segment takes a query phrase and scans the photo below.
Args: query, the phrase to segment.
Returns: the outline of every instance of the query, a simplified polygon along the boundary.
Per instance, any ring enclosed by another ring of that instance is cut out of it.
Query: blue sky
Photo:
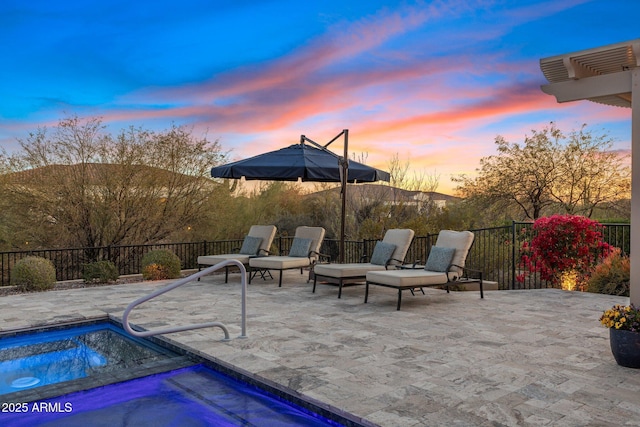
[[[419,173],[440,174],[440,191],[451,191],[450,176],[475,171],[481,157],[495,154],[493,141],[498,134],[515,143],[554,120],[562,130],[571,131],[586,122],[591,130],[607,132],[616,139],[616,149],[629,150],[631,111],[587,102],[560,104],[539,89],[545,81],[538,64],[541,58],[639,38],[640,33],[629,17],[640,16],[639,0],[410,1],[196,1],[26,1],[4,0],[0,5],[0,145],[10,153],[18,148],[18,141],[39,127],[54,125],[68,115],[100,116],[113,132],[131,125],[160,130],[175,124],[192,126],[195,134],[218,140],[235,160],[299,142],[301,133],[318,142],[327,142],[344,129],[350,129],[349,152],[366,155],[367,163],[384,169],[394,153]],[[340,140],[333,145],[340,152]]]

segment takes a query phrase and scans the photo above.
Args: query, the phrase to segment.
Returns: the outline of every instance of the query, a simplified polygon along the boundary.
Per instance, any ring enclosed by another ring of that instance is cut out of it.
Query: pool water
[[[0,395],[70,381],[89,376],[115,372],[169,358],[176,355],[157,346],[153,347],[144,346],[120,333],[116,327],[107,323],[102,323],[67,329],[33,333],[0,339]]]
[[[12,358],[0,362],[0,394],[5,394],[28,388],[47,385],[71,380],[87,376],[87,372],[94,368],[105,365],[107,361],[105,357],[80,342],[67,342],[54,348],[49,346],[31,345],[24,348],[28,352],[25,356]],[[0,357],[7,356],[0,351]]]
[[[25,413],[1,414],[2,426],[55,426],[76,427],[149,426],[157,427],[168,426],[271,426],[275,427],[306,426],[335,426],[339,425],[267,394],[252,386],[228,377],[202,365],[190,367],[86,391],[78,392],[39,402],[35,412],[28,406]],[[40,408],[49,408],[43,412]]]
[[[178,354],[156,344],[137,338],[130,338],[117,327],[108,322],[60,330],[44,331],[0,339],[0,426],[109,426],[177,426],[338,426],[343,425],[289,402],[287,394],[276,391],[277,396],[237,379],[235,374],[227,368],[222,370],[233,376],[225,375],[210,367],[212,362],[190,355]],[[292,399],[307,408],[313,408],[334,420],[346,420],[343,415],[339,416],[297,398]],[[348,425],[361,425],[348,420]]]

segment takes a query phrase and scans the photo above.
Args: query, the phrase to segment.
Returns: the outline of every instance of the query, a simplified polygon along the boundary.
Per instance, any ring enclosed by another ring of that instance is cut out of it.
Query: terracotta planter
[[[614,328],[610,328],[610,344],[613,355],[617,363],[621,366],[632,368],[640,368],[640,333],[626,330],[618,330]]]

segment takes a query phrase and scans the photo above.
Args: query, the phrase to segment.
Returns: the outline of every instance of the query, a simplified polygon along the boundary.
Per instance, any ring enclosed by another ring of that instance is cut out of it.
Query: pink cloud
[[[478,32],[476,27],[461,27],[433,38],[423,36],[430,23],[463,15],[480,8],[485,2],[461,0],[382,11],[354,22],[337,22],[323,35],[278,58],[218,74],[205,81],[168,89],[149,88],[124,97],[114,104],[97,110],[106,122],[141,123],[175,121],[192,125],[201,132],[207,129],[219,136],[224,147],[237,150],[234,155],[244,157],[297,141],[301,132],[324,143],[345,127],[350,129],[351,152],[368,152],[370,164],[384,168],[391,153],[404,153],[417,166],[436,169],[446,175],[462,170],[473,170],[479,159],[491,152],[495,131],[482,130],[492,124],[505,123],[501,131],[515,139],[523,137],[522,125],[511,127],[507,121],[516,117],[556,116],[568,122],[576,118],[583,122],[624,121],[628,112],[612,108],[577,105],[558,105],[553,98],[543,94],[538,87],[544,80],[536,61],[514,60],[510,51],[478,51],[478,40],[497,40],[521,23],[556,13],[584,2],[580,0],[551,1],[537,4],[535,8],[519,7],[515,11],[491,8],[495,23]],[[419,28],[421,36],[408,38],[413,45],[411,51],[389,47]],[[538,123],[531,122],[526,128],[537,128]]]

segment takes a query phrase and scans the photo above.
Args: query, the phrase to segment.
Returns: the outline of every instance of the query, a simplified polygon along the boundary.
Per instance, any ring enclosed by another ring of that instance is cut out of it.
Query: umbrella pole
[[[339,259],[340,263],[344,263],[345,259],[345,233],[346,211],[346,196],[348,177],[348,129],[343,129],[344,139],[344,155],[341,166],[343,171],[341,184],[342,188],[341,222],[340,242],[339,249]]]

